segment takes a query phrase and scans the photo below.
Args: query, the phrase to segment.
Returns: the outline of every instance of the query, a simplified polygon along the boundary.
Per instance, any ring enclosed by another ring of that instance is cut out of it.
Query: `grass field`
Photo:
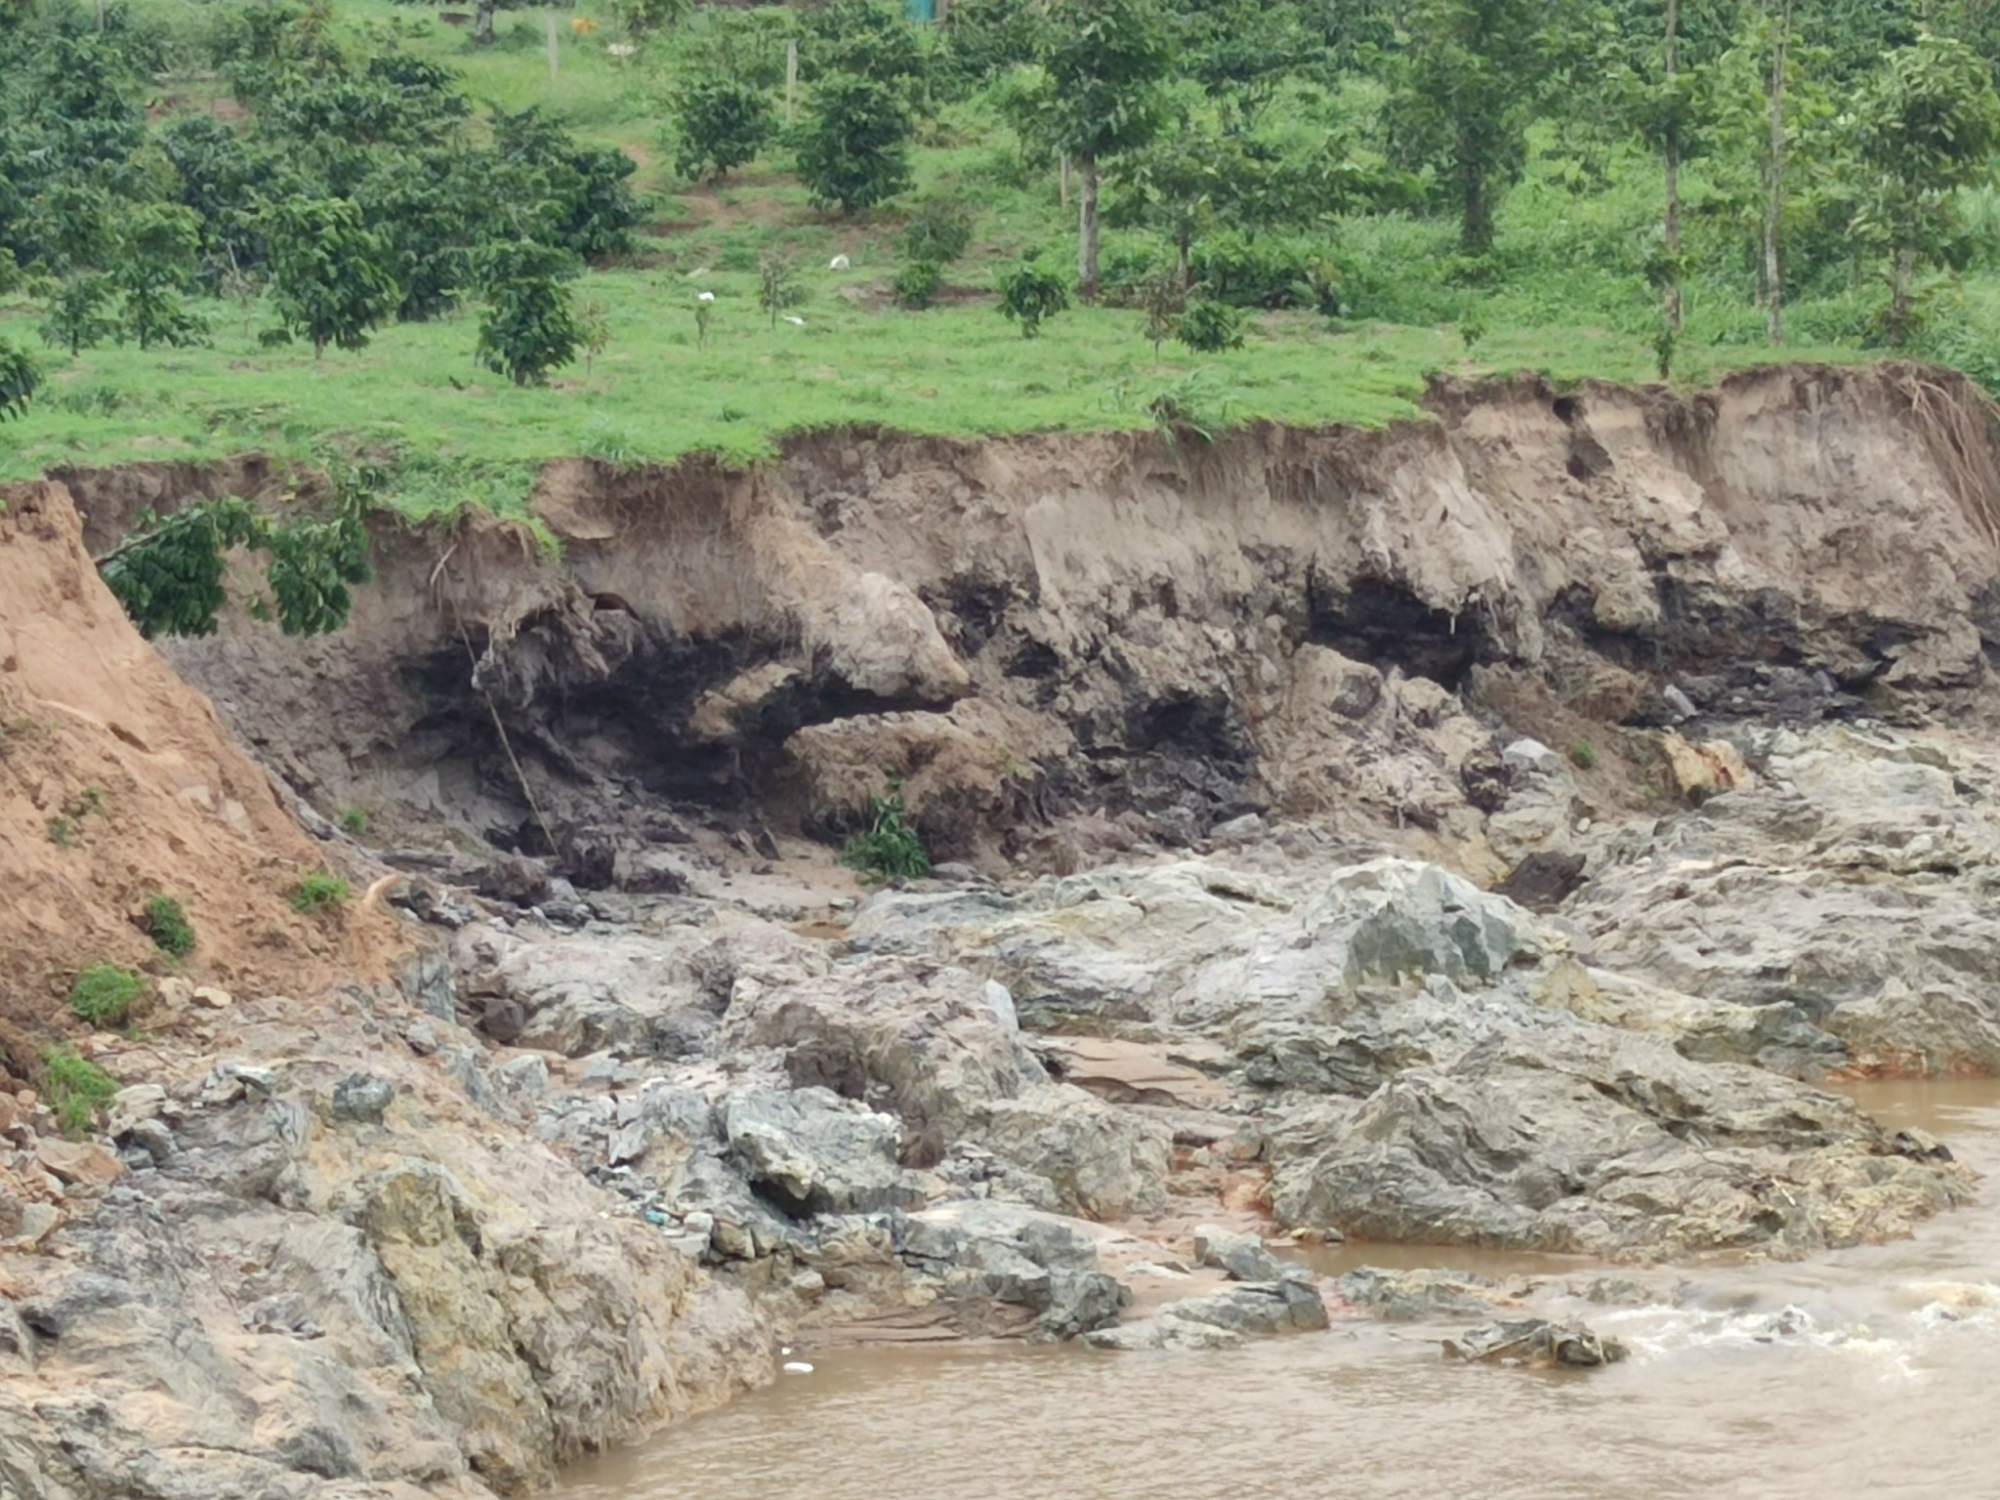
[[[998,314],[991,290],[996,269],[1033,250],[1066,258],[1070,231],[1053,171],[1023,170],[1012,138],[978,99],[944,109],[915,154],[918,187],[897,204],[851,222],[815,213],[780,147],[724,187],[695,189],[674,179],[663,102],[692,35],[619,58],[612,26],[578,36],[571,11],[502,11],[496,46],[481,51],[427,8],[340,0],[341,21],[356,40],[405,46],[459,68],[473,97],[516,109],[539,104],[583,135],[625,149],[641,166],[634,184],[656,200],[637,255],[587,275],[577,292],[602,306],[612,334],[605,350],[542,388],[517,389],[474,364],[475,314],[384,329],[358,354],[258,345],[269,316],[256,304],[210,303],[211,347],[147,352],[108,344],[73,357],[40,346],[36,304],[0,301],[0,335],[36,348],[49,377],[29,417],[0,429],[0,477],[26,477],[58,464],[217,456],[252,448],[301,459],[335,447],[394,457],[403,503],[417,510],[471,503],[516,510],[540,461],[577,453],[636,463],[706,450],[744,461],[768,454],[786,433],[853,424],[962,435],[1148,426],[1162,394],[1209,426],[1251,419],[1377,425],[1414,414],[1428,372],[1540,370],[1559,380],[1653,378],[1655,308],[1625,242],[1652,211],[1650,179],[1637,172],[1586,198],[1530,171],[1501,216],[1502,282],[1479,289],[1456,288],[1422,267],[1447,262],[1451,225],[1392,215],[1344,223],[1335,230],[1376,281],[1371,299],[1391,316],[1336,322],[1303,311],[1254,314],[1244,348],[1196,357],[1170,342],[1157,358],[1133,309],[1074,309],[1029,342]],[[1865,358],[1836,317],[1794,313],[1802,342],[1773,349],[1760,342],[1761,314],[1730,289],[1694,286],[1674,376],[1694,384],[1723,369],[1778,359]],[[888,295],[906,203],[930,192],[976,209],[975,245],[948,273],[941,306],[905,312]],[[232,108],[194,48],[155,80],[154,111]],[[758,258],[776,250],[800,268],[802,326],[769,322],[757,304]],[[190,0],[137,0],[189,38],[216,12]],[[715,294],[707,348],[696,346],[695,292]],[[2000,313],[2000,280],[1970,289],[1967,306]],[[1107,257],[1144,244],[1114,230],[1106,236]],[[555,19],[560,65],[552,77],[545,49]]]

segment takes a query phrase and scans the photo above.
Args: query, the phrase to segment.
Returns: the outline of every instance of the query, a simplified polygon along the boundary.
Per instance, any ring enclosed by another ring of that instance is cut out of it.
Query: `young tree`
[[[1145,145],[1157,134],[1164,118],[1159,86],[1173,59],[1168,31],[1152,0],[1052,0],[1037,40],[1036,55],[1042,70],[1041,85],[1020,95],[1018,107],[1023,133],[1075,160],[1079,184],[1078,294],[1088,302],[1099,290],[1099,193],[1101,165],[1109,158]]]
[[[73,357],[84,348],[93,347],[116,330],[117,322],[110,312],[112,286],[110,277],[98,272],[81,272],[59,281],[49,301],[46,317],[41,327],[42,337],[53,346],[66,348]]]
[[[41,369],[30,356],[0,338],[0,421],[19,418],[25,414],[30,400],[39,383]]]
[[[1412,39],[1396,73],[1389,114],[1393,143],[1411,167],[1432,166],[1451,184],[1461,220],[1461,253],[1481,257],[1492,249],[1496,201],[1503,184],[1518,172],[1523,162],[1525,132],[1550,71],[1545,31],[1551,8],[1540,0],[1415,0],[1406,25]]]
[[[1068,290],[1060,278],[1032,261],[1026,261],[1002,274],[998,284],[1001,310],[1006,318],[1019,323],[1023,338],[1037,338],[1042,321],[1069,307]]]
[[[317,359],[329,344],[348,351],[365,347],[372,329],[391,318],[401,299],[400,290],[386,267],[385,249],[379,237],[365,227],[359,206],[350,199],[299,197],[273,204],[264,217],[270,255],[272,292],[280,318],[289,330],[312,341]]]
[[[487,368],[506,375],[518,386],[543,384],[551,371],[572,363],[587,341],[567,283],[580,269],[574,256],[560,248],[525,240],[497,242],[482,254],[481,276],[485,305],[478,336],[477,355]]]
[[[754,159],[772,137],[775,128],[770,101],[761,90],[734,79],[719,76],[694,80],[679,93],[677,104],[680,142],[676,165],[682,176],[695,180],[718,180],[738,166]]]
[[[186,345],[205,341],[206,325],[186,308],[181,296],[192,286],[200,244],[200,224],[195,212],[177,204],[147,203],[134,206],[123,215],[116,229],[118,253],[112,280],[123,297],[121,328],[136,338],[142,351],[155,344]]]
[[[912,180],[905,150],[914,125],[908,107],[893,89],[872,79],[850,74],[835,74],[821,81],[814,90],[813,110],[798,155],[798,167],[816,208],[838,204],[843,214],[874,206],[903,190]]]
[[[1962,229],[1956,191],[1980,178],[2000,140],[2000,95],[1996,95],[1990,65],[1962,42],[1926,33],[1912,46],[1897,49],[1863,92],[1855,112],[1857,154],[1872,179],[1855,227],[1864,240],[1887,251],[1891,296],[1887,330],[1890,344],[1900,347],[1908,335],[1911,285],[1919,259],[1948,260]]]

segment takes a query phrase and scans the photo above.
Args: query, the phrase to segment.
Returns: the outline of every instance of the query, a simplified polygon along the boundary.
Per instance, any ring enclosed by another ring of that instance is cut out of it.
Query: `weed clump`
[[[183,905],[177,898],[157,892],[147,902],[145,913],[145,927],[155,946],[171,958],[186,958],[196,947],[196,937]]]
[[[341,811],[338,817],[338,825],[347,834],[357,838],[366,834],[369,824],[369,818],[365,810],[358,806],[349,806]]]
[[[1599,758],[1597,749],[1592,741],[1586,738],[1576,742],[1570,749],[1570,760],[1580,769],[1588,771],[1596,766]]]
[[[118,1085],[105,1071],[68,1047],[56,1047],[44,1053],[44,1082],[47,1099],[60,1127],[66,1135],[75,1136],[87,1133],[118,1091]]]
[[[294,886],[289,897],[292,908],[303,915],[317,912],[345,903],[351,895],[351,888],[347,881],[326,871],[318,871],[304,877]]]
[[[145,981],[137,974],[113,964],[100,963],[82,971],[73,983],[68,999],[72,1012],[89,1025],[100,1028],[116,1026],[124,1022],[132,1006],[146,990]]]
[[[846,840],[839,857],[842,864],[874,879],[915,879],[930,875],[931,860],[915,827],[909,822],[901,793],[893,792],[886,797],[870,797],[867,828]]]

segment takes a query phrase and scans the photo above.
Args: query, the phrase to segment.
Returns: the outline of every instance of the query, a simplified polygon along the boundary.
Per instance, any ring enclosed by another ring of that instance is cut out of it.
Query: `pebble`
[[[794,1374],[810,1374],[814,1372],[814,1367],[811,1363],[803,1361],[787,1361],[782,1367],[785,1373]]]

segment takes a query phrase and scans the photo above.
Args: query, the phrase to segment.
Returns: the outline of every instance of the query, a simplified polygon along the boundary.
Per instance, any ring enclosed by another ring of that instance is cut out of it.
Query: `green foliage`
[[[907,105],[894,89],[870,77],[838,72],[820,81],[814,89],[812,108],[798,151],[798,170],[816,208],[836,206],[844,215],[882,203],[907,187],[911,179],[907,150],[914,123]]]
[[[1594,768],[1598,763],[1598,752],[1592,741],[1586,738],[1578,741],[1570,748],[1570,760],[1580,769],[1588,771]]]
[[[763,91],[735,79],[718,76],[696,79],[684,86],[675,100],[680,138],[676,166],[681,175],[694,180],[719,179],[735,168],[753,160],[776,133],[771,104]]]
[[[386,266],[386,249],[380,237],[365,227],[359,206],[351,199],[297,197],[276,203],[265,213],[263,226],[269,245],[273,299],[285,329],[311,342],[317,359],[329,345],[349,351],[365,348],[371,331],[394,314],[403,297]]]
[[[1026,261],[1004,272],[999,279],[1000,308],[1005,317],[1020,324],[1022,336],[1028,339],[1038,337],[1042,322],[1069,307],[1069,288],[1062,278],[1033,261]]]
[[[1016,111],[1021,128],[1051,151],[1102,159],[1146,144],[1165,121],[1165,100],[1158,88],[1173,61],[1172,41],[1163,15],[1152,0],[1052,0],[1036,36],[1035,59],[1041,70],[1040,86],[1022,97]]]
[[[901,238],[905,257],[912,262],[927,262],[941,266],[955,262],[965,254],[971,243],[974,226],[973,213],[962,201],[939,194],[925,196],[914,206]]]
[[[226,601],[226,554],[240,546],[267,554],[266,579],[271,595],[251,601],[253,612],[275,618],[287,634],[321,634],[344,625],[351,603],[351,586],[369,578],[366,536],[358,493],[340,496],[330,517],[299,516],[280,522],[259,514],[239,498],[229,497],[188,505],[166,517],[142,516],[130,537],[98,564],[102,578],[145,637],[211,635]]]
[[[163,893],[157,893],[148,899],[146,907],[146,930],[156,946],[171,958],[184,958],[193,952],[197,939],[180,900]]]
[[[66,348],[73,358],[83,349],[96,346],[115,331],[118,325],[110,310],[114,284],[109,276],[95,272],[82,272],[60,280],[49,300],[46,316],[41,328],[42,337],[52,346]]]
[[[68,1003],[72,1013],[87,1024],[100,1029],[123,1024],[131,1008],[146,992],[146,982],[141,976],[116,965],[101,963],[83,970],[74,981],[68,996]]]
[[[1189,302],[1175,324],[1175,335],[1180,342],[1195,352],[1216,352],[1241,347],[1244,342],[1244,317],[1241,311],[1224,303],[1208,298],[1199,298]]]
[[[797,305],[803,298],[803,290],[799,284],[795,268],[779,255],[767,255],[759,262],[759,305],[767,314],[768,326],[774,328],[778,317],[784,309]]]
[[[173,204],[147,203],[131,206],[117,222],[115,259],[111,279],[123,297],[120,331],[136,339],[142,351],[155,345],[184,346],[205,342],[206,324],[186,307],[183,297],[193,286],[201,223],[193,210]]]
[[[358,838],[365,835],[369,826],[369,818],[365,810],[358,806],[348,806],[339,813],[337,821],[340,828],[350,836]]]
[[[892,284],[893,293],[899,306],[912,311],[922,310],[931,306],[942,283],[943,277],[942,269],[934,260],[916,260],[908,263],[899,270]]]
[[[841,863],[872,878],[887,880],[917,879],[930,875],[931,861],[917,830],[908,820],[901,792],[892,790],[888,796],[869,798],[867,828],[846,840],[839,855]]]
[[[325,871],[317,871],[304,876],[292,889],[288,899],[294,911],[303,914],[310,914],[340,906],[350,899],[351,887],[347,881]]]
[[[573,362],[586,340],[567,281],[579,270],[572,255],[556,246],[522,241],[492,245],[485,253],[482,265],[483,312],[478,335],[478,355],[485,367],[508,376],[516,386],[543,385],[551,372]]]
[[[107,1108],[118,1091],[118,1084],[102,1068],[82,1057],[72,1047],[58,1046],[43,1054],[43,1084],[48,1103],[64,1133],[72,1137],[83,1135],[93,1128],[103,1110]]]
[[[1172,334],[1183,310],[1187,307],[1188,296],[1184,270],[1161,262],[1152,268],[1142,277],[1136,288],[1136,301],[1146,318],[1145,333],[1158,359],[1163,341]]]
[[[40,366],[28,355],[0,338],[0,422],[25,415],[30,400],[39,385],[41,376]]]

